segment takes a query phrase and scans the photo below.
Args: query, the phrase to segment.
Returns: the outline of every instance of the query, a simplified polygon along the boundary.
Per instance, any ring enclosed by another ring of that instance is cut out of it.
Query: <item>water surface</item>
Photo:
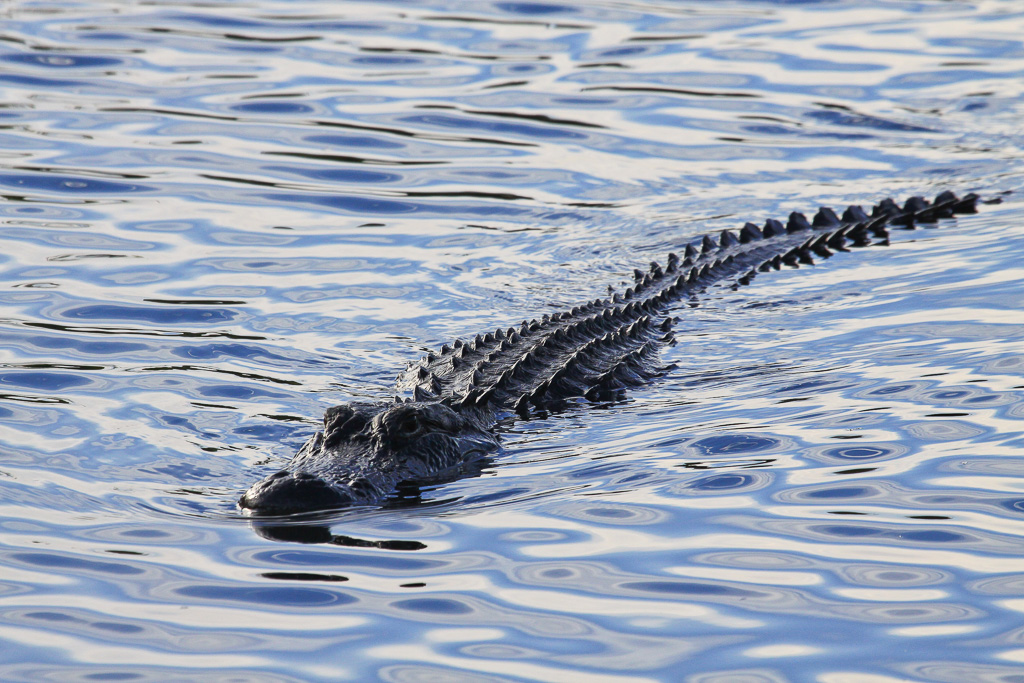
[[[0,680],[11,681],[628,681],[1019,682],[1024,674],[1024,227],[1019,194],[933,229],[894,233],[893,244],[774,274],[740,290],[716,289],[682,317],[668,377],[612,406],[577,405],[561,414],[509,426],[504,450],[478,473],[383,508],[354,510],[286,541],[252,527],[234,505],[248,485],[280,467],[315,429],[325,407],[347,400],[390,397],[398,371],[437,345],[591,299],[699,234],[805,210],[950,190],[994,196],[1022,185],[1024,14],[1014,1],[821,3],[728,2],[254,2],[12,2],[0,9]]]

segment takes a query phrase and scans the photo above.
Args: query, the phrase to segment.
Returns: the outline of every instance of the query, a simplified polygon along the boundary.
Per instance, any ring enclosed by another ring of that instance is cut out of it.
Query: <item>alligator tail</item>
[[[405,372],[399,383],[414,390],[415,400],[441,400],[459,409],[478,408],[492,412],[514,411],[525,417],[537,410],[553,410],[578,397],[596,401],[619,399],[627,388],[643,385],[666,370],[659,359],[662,346],[673,343],[671,307],[717,283],[733,281],[734,286],[749,284],[758,274],[788,266],[814,263],[814,257],[826,258],[847,248],[887,242],[889,226],[908,228],[976,211],[977,194],[958,197],[947,190],[930,202],[915,196],[900,206],[888,198],[872,208],[870,215],[859,206],[849,206],[840,217],[830,208],[821,208],[810,220],[802,214],[793,212],[785,224],[772,218],[759,227],[749,222],[736,232],[727,230],[687,245],[680,256],[670,253],[664,266],[653,262],[646,271],[634,270],[635,283],[624,291],[563,311],[465,341],[458,340],[429,355]]]
[[[859,206],[850,206],[839,216],[831,209],[822,206],[810,221],[802,213],[792,212],[785,224],[770,218],[760,229],[753,223],[746,223],[736,235],[726,229],[716,240],[706,236],[702,239],[699,250],[692,245],[687,246],[686,255],[688,260],[687,285],[678,287],[681,296],[691,295],[711,284],[738,276],[736,282],[741,285],[747,284],[760,272],[778,270],[784,265],[814,264],[813,256],[827,258],[837,251],[847,251],[848,246],[863,246],[888,243],[888,228],[893,225],[912,230],[917,224],[934,224],[940,219],[952,217],[957,214],[975,213],[979,196],[973,193],[961,198],[947,191],[937,196],[933,203],[921,197],[912,197],[901,207],[889,198],[873,207],[870,216]],[[692,286],[690,280],[695,269]]]

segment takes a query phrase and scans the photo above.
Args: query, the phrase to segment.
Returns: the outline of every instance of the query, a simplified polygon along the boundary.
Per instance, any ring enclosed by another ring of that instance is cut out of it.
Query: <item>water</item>
[[[1024,268],[1024,210],[1018,195],[935,229],[895,235],[894,244],[775,274],[738,291],[716,290],[682,318],[670,376],[615,406],[585,406],[511,427],[502,452],[477,475],[428,488],[404,505],[341,514],[298,544],[252,528],[233,503],[245,488],[282,464],[314,429],[325,407],[344,400],[388,396],[403,365],[445,342],[588,299],[698,234],[790,212],[950,190],[995,195],[1022,185],[1024,13],[1014,1],[828,3],[418,2],[9,3],[0,8],[0,673],[3,681],[683,681],[705,683],[769,681],[1024,681]]]

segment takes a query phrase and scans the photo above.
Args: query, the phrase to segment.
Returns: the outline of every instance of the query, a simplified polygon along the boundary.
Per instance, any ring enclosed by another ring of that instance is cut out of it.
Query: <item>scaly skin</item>
[[[647,271],[634,270],[635,285],[606,299],[597,299],[566,311],[448,345],[420,360],[399,376],[398,388],[412,391],[413,398],[393,403],[357,403],[331,407],[324,416],[324,429],[310,439],[283,470],[252,486],[238,502],[241,507],[261,515],[277,515],[380,503],[403,482],[423,482],[456,476],[460,467],[500,447],[494,431],[497,421],[514,413],[526,419],[532,412],[556,410],[572,399],[612,400],[664,373],[659,350],[673,342],[671,308],[716,283],[731,280],[735,286],[748,284],[757,274],[790,265],[813,264],[812,255],[825,258],[848,247],[888,242],[887,226],[908,227],[975,211],[977,195],[960,198],[945,191],[932,203],[914,196],[901,207],[888,199],[874,207],[870,216],[854,205],[840,217],[823,207],[810,222],[802,214],[792,213],[786,225],[770,219],[761,229],[749,222],[737,233],[726,231],[686,246],[682,259],[671,253],[664,268],[654,262]]]

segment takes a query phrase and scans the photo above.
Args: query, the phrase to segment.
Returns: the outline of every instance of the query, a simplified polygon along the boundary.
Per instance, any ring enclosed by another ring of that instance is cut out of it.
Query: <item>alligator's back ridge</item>
[[[534,409],[550,409],[575,396],[598,400],[618,397],[624,389],[643,384],[662,373],[659,354],[662,345],[673,342],[670,307],[716,283],[732,280],[736,286],[749,283],[757,274],[787,265],[814,264],[813,257],[827,258],[835,251],[887,241],[887,225],[911,226],[974,211],[978,195],[959,197],[945,191],[932,202],[914,196],[901,207],[889,198],[872,208],[870,215],[858,206],[849,206],[841,216],[824,207],[810,220],[800,213],[792,213],[785,224],[771,218],[761,227],[749,222],[736,232],[726,231],[686,246],[682,257],[670,253],[664,266],[653,262],[646,271],[634,270],[635,284],[623,292],[589,302],[566,311],[443,346],[437,353],[430,353],[399,376],[399,388],[412,389],[416,401],[441,400],[457,405],[488,404],[499,410],[514,410],[525,417]]]
[[[457,475],[464,464],[499,446],[494,427],[504,416],[557,408],[570,399],[617,399],[625,389],[645,383],[665,371],[659,355],[664,345],[673,343],[671,308],[720,281],[742,286],[760,274],[787,265],[812,264],[814,256],[825,258],[848,247],[888,242],[887,226],[912,226],[975,211],[978,197],[972,193],[962,198],[945,191],[932,202],[914,196],[901,206],[887,198],[868,213],[853,205],[840,216],[824,207],[811,219],[793,212],[785,224],[770,219],[761,227],[748,223],[736,232],[725,231],[686,246],[681,256],[670,254],[664,265],[653,263],[646,271],[635,270],[635,283],[625,290],[565,311],[444,346],[415,363],[399,377],[399,388],[410,391],[413,397],[394,403],[356,403],[333,407],[324,414],[324,430],[314,435],[284,469],[251,487],[238,503],[260,514],[282,514],[381,502],[403,482],[422,482]]]

